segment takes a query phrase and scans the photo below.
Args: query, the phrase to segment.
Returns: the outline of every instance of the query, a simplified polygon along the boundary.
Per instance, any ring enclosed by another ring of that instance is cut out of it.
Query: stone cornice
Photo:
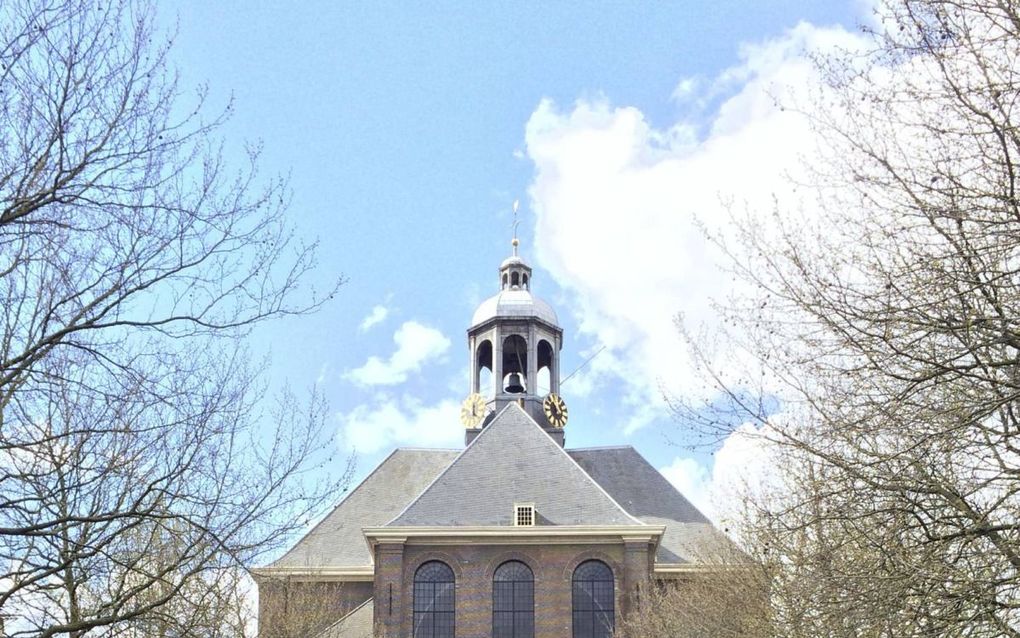
[[[724,571],[745,570],[750,568],[750,566],[735,564],[730,565],[708,564],[672,563],[656,563],[653,572],[653,576],[660,578],[681,578],[692,575]]]
[[[562,328],[539,317],[531,315],[495,315],[477,324],[470,326],[467,331],[469,335],[476,333],[483,332],[493,327],[497,324],[501,324],[505,325],[517,322],[521,324],[535,323],[540,324],[560,336],[564,333]]]
[[[362,529],[371,552],[379,543],[403,543],[421,545],[492,545],[569,544],[578,543],[593,544],[637,543],[644,542],[654,545],[650,550],[654,552],[666,526],[642,525],[579,526],[547,526],[539,525],[532,527],[500,526],[472,526],[454,527],[438,526],[416,527],[367,527]]]
[[[279,579],[283,578],[301,581],[320,581],[369,582],[374,579],[374,566],[368,565],[359,567],[274,567],[270,566],[266,567],[254,568],[250,571],[257,580]]]

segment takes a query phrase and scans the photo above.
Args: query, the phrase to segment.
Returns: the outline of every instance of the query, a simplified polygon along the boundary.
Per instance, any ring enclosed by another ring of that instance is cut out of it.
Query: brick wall
[[[430,560],[441,560],[453,569],[456,579],[456,636],[464,638],[490,636],[492,621],[492,579],[495,569],[506,560],[520,560],[531,568],[535,577],[535,638],[562,638],[571,636],[572,576],[575,566],[589,559],[603,560],[613,570],[615,579],[615,606],[618,623],[632,597],[631,592],[648,578],[648,547],[638,548],[631,543],[626,549],[622,542],[617,544],[582,545],[552,545],[434,546],[407,544],[399,551],[393,546],[386,550],[387,569],[377,570],[375,610],[377,633],[382,636],[384,627],[388,636],[409,636],[411,631],[413,578],[418,566]],[[377,565],[384,559],[377,545]]]

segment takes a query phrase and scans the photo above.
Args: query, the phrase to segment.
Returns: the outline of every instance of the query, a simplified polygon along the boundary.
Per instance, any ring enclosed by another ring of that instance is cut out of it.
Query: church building
[[[466,432],[463,449],[396,449],[319,523],[278,560],[254,572],[259,585],[259,633],[268,638],[304,635],[326,638],[406,637],[589,638],[612,636],[622,617],[639,604],[641,590],[654,581],[684,578],[699,569],[698,556],[713,543],[726,542],[725,536],[632,447],[571,448],[567,446],[568,408],[560,394],[560,352],[564,336],[553,308],[533,294],[532,269],[518,256],[518,239],[514,238],[512,255],[499,266],[499,293],[480,304],[466,333],[472,369],[461,417]]]

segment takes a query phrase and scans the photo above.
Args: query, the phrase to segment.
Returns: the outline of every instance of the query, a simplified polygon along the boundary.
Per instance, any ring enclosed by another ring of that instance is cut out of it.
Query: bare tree
[[[774,635],[767,598],[770,580],[770,563],[756,561],[727,540],[704,548],[692,562],[692,570],[675,577],[657,580],[642,589],[635,609],[624,618],[619,629],[622,635],[643,638],[762,638]]]
[[[351,592],[347,590],[349,584],[339,581],[330,581],[303,579],[291,576],[261,576],[259,580],[260,606],[259,638],[306,638],[319,635],[328,627],[338,621],[364,601],[352,600]]]
[[[236,571],[275,547],[333,495],[347,474],[330,483],[317,482],[306,471],[330,461],[321,440],[325,406],[313,395],[304,409],[286,392],[269,412],[260,399],[265,391],[245,353],[244,336],[263,319],[313,311],[337,289],[337,281],[320,294],[303,286],[314,263],[314,246],[295,241],[285,219],[288,194],[283,181],[258,179],[256,149],[238,173],[226,167],[215,133],[232,108],[208,117],[202,90],[188,100],[166,59],[172,40],[154,29],[153,6],[145,0],[10,0],[0,4],[0,490],[0,616],[8,636],[109,635],[161,623],[168,635],[230,634],[210,605],[227,599]]]
[[[811,112],[828,152],[828,163],[819,164],[821,216],[810,223],[785,224],[773,235],[744,220],[741,241],[729,247],[745,277],[758,286],[761,294],[730,308],[729,320],[745,337],[738,342],[762,367],[760,389],[724,387],[741,415],[700,419],[702,428],[723,435],[743,419],[757,419],[765,436],[787,450],[786,497],[758,504],[748,531],[758,554],[770,549],[782,571],[772,591],[781,635],[845,636],[1020,636],[1020,323],[1020,205],[1016,191],[1020,135],[1020,6],[995,0],[889,0],[878,7],[878,29],[870,33],[872,49],[826,56],[818,60],[828,85]],[[772,413],[762,393],[780,397],[781,415]]]

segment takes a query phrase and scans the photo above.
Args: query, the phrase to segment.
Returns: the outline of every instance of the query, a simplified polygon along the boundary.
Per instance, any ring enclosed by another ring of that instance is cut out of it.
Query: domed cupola
[[[498,317],[534,317],[554,327],[558,327],[558,318],[552,307],[544,301],[532,295],[531,290],[532,269],[517,254],[518,239],[514,238],[514,254],[502,262],[499,270],[500,276],[500,292],[484,301],[474,313],[471,324],[472,328]]]
[[[562,445],[564,440],[562,423],[551,423],[543,406],[543,398],[559,394],[559,354],[562,344],[562,333],[556,314],[550,305],[532,294],[532,268],[518,255],[519,241],[515,236],[512,241],[513,254],[502,262],[499,269],[499,292],[481,303],[475,312],[468,333],[469,350],[471,354],[471,393],[481,395],[479,402],[484,401],[486,417],[474,427],[469,427],[466,438],[469,443],[492,417],[510,402],[517,402]]]

